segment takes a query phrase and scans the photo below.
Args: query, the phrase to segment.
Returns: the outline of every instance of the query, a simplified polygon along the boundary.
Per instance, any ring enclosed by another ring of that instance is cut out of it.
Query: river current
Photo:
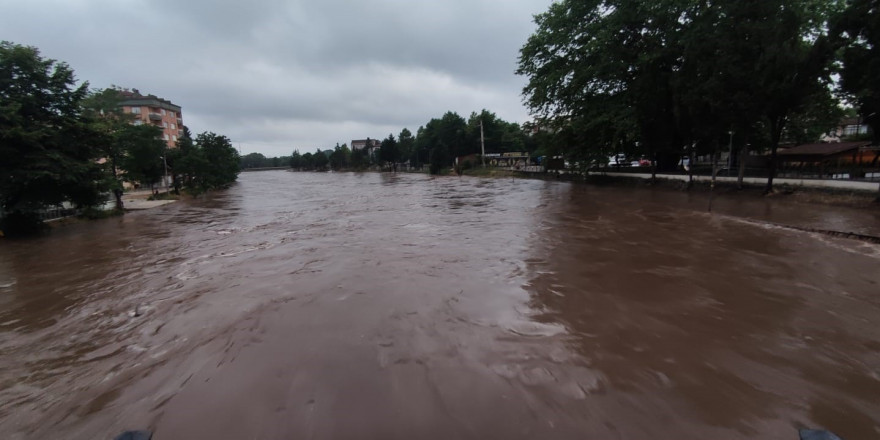
[[[155,439],[632,439],[653,438],[796,439],[798,427],[826,428],[848,440],[880,438],[880,245],[788,229],[786,225],[880,235],[880,215],[875,212],[808,206],[739,197],[717,197],[710,215],[706,195],[664,190],[600,187],[542,180],[461,178],[389,173],[301,173],[275,171],[246,173],[228,190],[117,218],[64,225],[37,239],[0,241],[0,439],[109,439],[127,429],[151,429]]]

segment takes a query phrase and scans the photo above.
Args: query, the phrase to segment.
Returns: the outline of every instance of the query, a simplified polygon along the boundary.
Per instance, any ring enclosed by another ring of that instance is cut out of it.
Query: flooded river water
[[[605,188],[535,180],[432,178],[425,175],[276,173],[244,173],[233,189],[120,218],[66,225],[34,241],[0,241],[0,439],[109,439],[125,429],[152,429],[155,439],[634,439],[653,438],[796,439],[798,427],[827,427],[848,440],[880,438],[880,246],[771,226],[762,221],[878,235],[878,212],[789,205],[777,200],[716,199],[714,214],[705,213],[706,196],[663,190]]]

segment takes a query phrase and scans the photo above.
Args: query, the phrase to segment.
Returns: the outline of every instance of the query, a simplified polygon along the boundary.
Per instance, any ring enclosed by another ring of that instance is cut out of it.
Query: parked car
[[[608,165],[611,166],[629,166],[630,164],[626,159],[624,154],[621,153],[614,156],[609,156]]]

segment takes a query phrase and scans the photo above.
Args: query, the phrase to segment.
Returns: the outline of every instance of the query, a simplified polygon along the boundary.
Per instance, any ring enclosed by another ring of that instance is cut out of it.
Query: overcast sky
[[[552,0],[438,0],[429,2],[394,0],[257,0],[248,2],[213,0],[0,0],[0,39],[39,48],[44,57],[68,62],[80,80],[88,80],[94,89],[116,85],[163,97],[182,107],[184,123],[195,133],[213,131],[228,136],[243,153],[259,152],[269,156],[289,155],[295,148],[304,152],[366,137],[383,138],[407,126],[414,134],[419,126],[451,109],[466,118],[471,112],[486,108],[505,120],[522,123],[529,119],[519,94],[526,80],[514,74],[518,52],[534,28],[532,16],[547,9]]]

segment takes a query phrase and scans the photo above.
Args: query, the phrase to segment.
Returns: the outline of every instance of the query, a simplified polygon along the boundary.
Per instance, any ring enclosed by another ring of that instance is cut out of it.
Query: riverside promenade
[[[148,200],[152,194],[151,190],[147,189],[146,190],[130,191],[124,193],[122,198],[124,205],[124,209],[128,211],[149,209],[165,205],[176,202],[178,200]],[[104,206],[113,207],[113,200],[112,199]]]
[[[877,191],[880,186],[880,182],[871,182],[844,180],[797,179],[787,178],[774,178],[774,184],[808,187],[813,188],[824,188],[850,190],[871,191]],[[627,177],[647,179],[651,178],[651,173],[635,173],[613,172],[600,173],[598,172],[590,172],[591,175],[600,175],[602,174],[615,177]],[[688,181],[689,176],[681,174],[661,174],[659,173],[655,176],[660,179]],[[751,185],[766,185],[767,177],[743,177],[743,183]],[[716,182],[737,183],[737,177],[730,176],[716,176]],[[693,175],[694,181],[710,181],[712,176],[700,175]]]

